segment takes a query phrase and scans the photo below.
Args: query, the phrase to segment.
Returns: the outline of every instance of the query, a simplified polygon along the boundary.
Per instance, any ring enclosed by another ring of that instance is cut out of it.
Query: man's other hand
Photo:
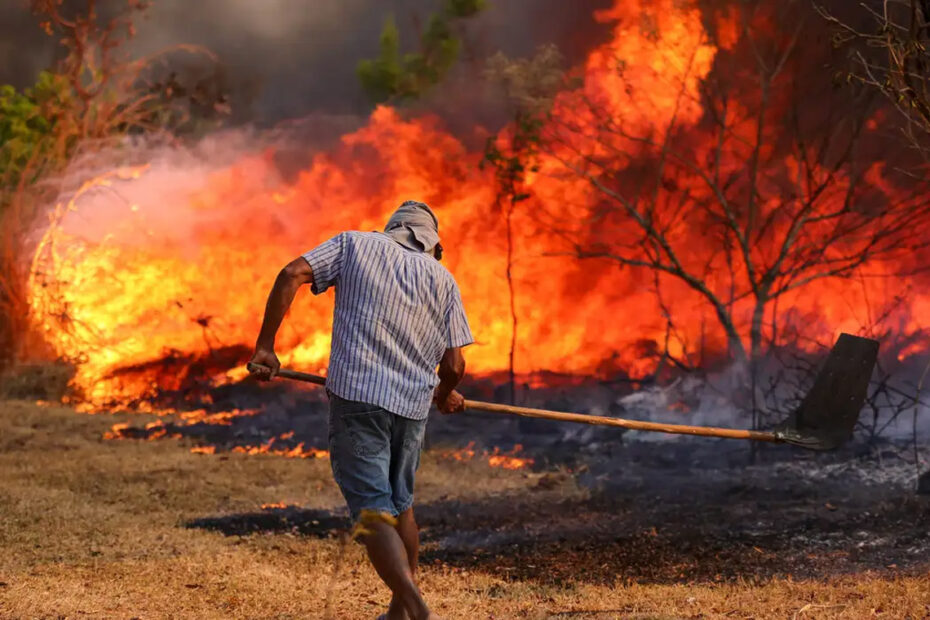
[[[438,409],[444,414],[454,414],[465,410],[465,398],[457,391],[452,389],[444,398],[438,395],[437,394],[436,402]]]
[[[277,374],[280,368],[280,363],[276,355],[273,350],[257,348],[250,361],[248,367],[251,375],[261,381],[267,381],[273,379]]]

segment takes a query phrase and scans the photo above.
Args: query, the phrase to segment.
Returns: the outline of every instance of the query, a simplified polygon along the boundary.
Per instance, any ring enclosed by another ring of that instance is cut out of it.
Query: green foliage
[[[67,97],[67,86],[61,77],[49,72],[42,72],[34,87],[25,89],[21,92],[9,85],[0,85],[0,169],[3,173],[3,185],[10,186],[18,184],[24,171],[32,164],[31,182],[41,171],[41,166],[34,165],[42,161],[49,153],[57,119],[54,111],[62,106]]]
[[[454,21],[474,17],[487,6],[485,0],[446,0],[442,10],[430,16],[425,30],[420,34],[419,51],[401,54],[400,45],[400,34],[393,18],[387,18],[380,37],[379,55],[375,58],[361,60],[357,67],[357,75],[363,87],[374,102],[420,98],[429,88],[440,82],[458,58],[461,48],[461,39],[455,34]]]
[[[485,0],[447,0],[445,7],[445,11],[448,15],[459,18],[467,18],[475,15],[486,8],[487,4]]]
[[[384,25],[380,39],[380,55],[374,59],[366,59],[359,62],[357,69],[357,75],[363,86],[373,100],[379,102],[387,99],[396,93],[400,92],[400,85],[403,75],[399,52],[399,34],[393,19],[389,18]]]
[[[461,44],[460,40],[455,37],[448,21],[439,15],[432,15],[421,40],[423,51],[419,54],[410,54],[405,57],[409,70],[416,78],[417,86],[424,89],[439,82],[457,59]]]

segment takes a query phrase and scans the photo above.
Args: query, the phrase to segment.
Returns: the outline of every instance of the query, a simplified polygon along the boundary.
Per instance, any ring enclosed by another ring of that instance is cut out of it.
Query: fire
[[[329,451],[313,448],[305,448],[303,441],[292,448],[280,448],[274,447],[275,441],[288,439],[293,436],[293,432],[289,432],[269,439],[268,441],[256,446],[237,446],[232,449],[232,452],[241,453],[250,455],[267,454],[287,457],[290,458],[313,458],[318,459],[329,458]]]
[[[161,419],[150,422],[141,427],[135,427],[127,423],[115,423],[101,437],[106,440],[142,439],[150,441],[161,439],[179,439],[184,436],[175,430],[180,427],[203,423],[210,425],[228,425],[231,418],[254,413],[234,411],[202,415],[198,412],[183,412],[177,422],[166,423]],[[523,450],[522,444],[517,444],[509,451],[505,452],[495,446],[492,451],[483,450],[480,454],[474,449],[474,442],[470,442],[465,448],[440,453],[441,458],[463,462],[471,461],[477,456],[491,467],[515,470],[530,467],[535,463],[533,458],[518,456]],[[328,450],[308,447],[302,441],[292,447],[280,446],[280,443],[293,439],[295,431],[289,431],[272,437],[259,445],[237,445],[228,450],[233,453],[251,455],[270,455],[288,458],[315,459],[329,459]],[[190,448],[192,454],[213,455],[217,454],[217,445],[200,445]]]
[[[489,466],[512,470],[524,469],[533,465],[535,461],[531,458],[516,456],[524,450],[522,444],[517,444],[508,452],[502,452],[499,447],[495,447],[490,453],[486,449],[480,453],[480,459],[486,459]],[[464,462],[472,461],[478,454],[475,448],[475,442],[471,441],[463,448],[457,450],[447,451],[440,454],[442,458]]]
[[[198,391],[201,397],[214,386],[243,379],[244,364],[258,331],[265,297],[277,270],[294,257],[342,230],[380,230],[395,205],[410,197],[426,201],[438,212],[448,266],[459,282],[477,343],[467,351],[469,372],[481,374],[507,369],[511,332],[510,308],[505,282],[505,240],[492,173],[479,169],[480,153],[471,152],[432,117],[406,118],[390,107],[378,107],[363,128],[344,136],[338,146],[319,154],[289,183],[279,175],[273,147],[255,152],[238,146],[234,156],[203,157],[223,150],[222,135],[208,139],[200,152],[160,153],[144,166],[114,169],[89,179],[55,208],[34,257],[29,285],[33,319],[58,354],[77,363],[74,386],[87,411],[119,407],[158,410],[151,402],[159,393]],[[667,327],[647,273],[550,256],[560,250],[540,226],[538,206],[570,220],[597,200],[584,180],[566,178],[556,157],[543,158],[527,179],[531,207],[515,212],[516,370],[532,384],[534,372],[644,375],[655,367]],[[698,91],[720,51],[708,38],[699,9],[672,0],[617,2],[596,18],[612,25],[612,39],[591,50],[585,63],[576,69],[582,85],[556,98],[552,131],[561,123],[584,128],[592,123],[577,104],[581,97],[599,102],[631,131],[661,133],[673,117],[685,125],[698,123],[704,113]],[[785,297],[782,310],[809,329],[808,337],[830,339],[841,330],[856,331],[870,312],[870,300],[894,298],[894,283],[879,277],[857,288],[824,280],[816,295]],[[312,298],[305,292],[299,296],[276,342],[282,363],[310,372],[326,371],[333,296]],[[664,292],[677,312],[675,329],[684,336],[667,344],[680,357],[686,342],[719,352],[727,346],[713,315],[692,293],[673,283]],[[326,457],[326,451],[304,447],[278,448],[277,439],[235,451],[312,458]],[[718,20],[720,48],[734,47],[741,31],[725,15]],[[486,455],[490,463],[509,468],[525,467],[533,460],[496,452]],[[916,312],[903,309],[900,330],[914,330]],[[930,307],[927,297],[913,296],[912,309]],[[181,423],[222,415],[200,411]],[[726,165],[743,166],[739,157]]]
[[[111,430],[104,433],[102,437],[105,439],[110,440],[122,438],[126,437],[125,433],[131,426],[127,423],[120,423],[112,425]]]
[[[199,168],[200,177],[162,163],[111,171],[88,181],[67,201],[59,205],[35,256],[30,285],[33,316],[60,355],[80,362],[74,384],[91,409],[137,402],[156,392],[179,388],[184,368],[175,376],[150,372],[145,366],[178,354],[197,360],[218,346],[242,346],[239,362],[205,377],[214,384],[243,378],[241,363],[257,332],[266,293],[277,269],[290,259],[343,229],[380,229],[390,211],[405,198],[417,197],[437,208],[448,253],[447,264],[460,283],[477,342],[468,353],[470,370],[480,373],[506,368],[511,323],[500,279],[504,269],[503,244],[493,207],[496,190],[488,173],[478,171],[479,154],[470,152],[431,118],[404,120],[392,108],[378,107],[367,126],[344,137],[339,148],[318,154],[292,185],[280,181],[270,152],[247,154],[227,166]],[[661,336],[662,324],[641,308],[652,308],[651,295],[635,277],[608,287],[586,288],[577,304],[579,267],[546,260],[523,261],[519,280],[533,283],[533,294],[518,299],[521,371],[544,369],[573,373],[593,373],[604,359],[620,356],[619,364],[635,372],[642,363],[630,346],[638,340]],[[715,49],[704,41],[699,12],[668,3],[665,11],[651,11],[659,37],[648,36],[626,18],[646,13],[620,3],[597,18],[616,22],[613,41],[592,51],[585,69],[587,91],[606,98],[636,123],[647,124],[672,114],[672,99],[683,79],[691,90],[709,69]],[[299,298],[278,339],[283,363],[312,371],[323,371],[328,354],[331,300]],[[625,96],[616,76],[619,57],[638,58],[643,64],[628,67],[643,81],[652,81],[658,73],[671,77],[667,89],[655,87],[648,102]],[[520,240],[522,256],[543,255],[547,248],[532,236]],[[611,313],[592,315],[590,307],[611,308]],[[546,183],[542,174],[533,183]]]
[[[255,415],[259,410],[244,410],[234,409],[229,411],[211,412],[201,409],[179,412],[173,409],[147,411],[164,417],[145,424],[142,428],[134,427],[128,423],[117,423],[112,425],[110,430],[105,432],[101,437],[106,440],[141,438],[151,441],[163,438],[180,439],[183,435],[175,431],[181,428],[202,424],[210,426],[229,426],[235,418]],[[204,454],[212,454],[215,446],[195,447],[192,452]],[[166,423],[163,419],[170,416],[175,418]]]
[[[523,446],[517,443],[509,453],[504,453],[500,452],[499,448],[495,447],[492,453],[488,455],[488,462],[491,467],[499,467],[504,469],[513,470],[522,469],[534,464],[534,459],[525,457],[514,456],[523,450]]]
[[[179,420],[167,424],[160,419],[146,424],[141,428],[132,426],[128,423],[119,423],[112,425],[111,429],[103,434],[102,439],[109,440],[141,438],[150,441],[166,438],[179,439],[184,435],[173,431],[177,428],[199,424],[218,425],[225,426],[230,424],[229,420],[234,417],[253,414],[254,412],[231,411],[202,415],[191,415],[199,412],[184,412]],[[286,441],[294,437],[294,432],[290,431],[273,437],[258,445],[238,445],[231,448],[230,452],[252,455],[264,454],[294,458],[308,458],[321,459],[329,457],[329,451],[305,446],[303,441],[292,447],[278,447],[275,442]],[[190,448],[191,453],[208,455],[217,453],[217,445],[201,445]]]

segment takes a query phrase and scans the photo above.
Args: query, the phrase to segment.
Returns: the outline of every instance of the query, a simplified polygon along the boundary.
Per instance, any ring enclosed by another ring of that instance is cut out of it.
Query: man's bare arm
[[[438,373],[440,380],[435,392],[435,402],[442,413],[452,413],[464,410],[464,398],[455,389],[465,374],[465,362],[461,347],[453,347],[446,350],[439,364]]]
[[[250,362],[269,368],[271,371],[253,372],[259,379],[267,380],[274,377],[281,365],[274,352],[276,334],[300,286],[313,282],[313,274],[309,263],[302,257],[298,257],[285,266],[278,274],[267,301],[262,325],[256,344],[256,350]]]

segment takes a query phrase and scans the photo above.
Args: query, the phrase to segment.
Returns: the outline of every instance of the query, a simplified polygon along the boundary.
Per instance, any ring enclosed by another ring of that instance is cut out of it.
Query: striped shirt
[[[448,270],[429,254],[408,250],[385,234],[350,231],[339,234],[303,255],[313,271],[312,293],[319,295],[335,284],[336,292],[331,351],[326,388],[345,399],[370,403],[407,418],[422,419],[427,417],[438,378],[436,368],[447,348],[466,346],[473,342],[457,284]]]

